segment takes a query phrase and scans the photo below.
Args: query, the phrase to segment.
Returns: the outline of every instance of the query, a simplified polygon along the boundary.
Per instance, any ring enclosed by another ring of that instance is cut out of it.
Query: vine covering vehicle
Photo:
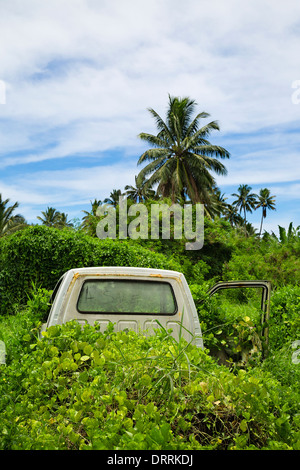
[[[203,348],[202,335],[197,311],[187,282],[183,274],[175,271],[162,270],[147,268],[123,267],[92,267],[88,268],[72,269],[64,274],[58,282],[52,294],[52,305],[47,322],[41,329],[45,329],[57,324],[62,324],[74,319],[83,324],[87,322],[91,324],[99,323],[101,328],[105,329],[110,322],[114,323],[116,330],[132,329],[138,332],[143,331],[150,334],[161,325],[167,329],[172,329],[175,337],[181,335],[199,347]]]
[[[109,323],[113,323],[116,331],[129,329],[146,334],[153,334],[155,329],[162,327],[170,331],[176,339],[183,338],[200,348],[204,347],[199,317],[189,286],[183,274],[176,271],[149,268],[127,267],[88,267],[68,270],[58,281],[51,296],[51,307],[47,322],[42,325],[41,333],[53,325],[64,324],[74,319],[83,325],[87,322],[92,325],[96,323],[100,324],[100,329],[105,330]],[[246,288],[262,288],[261,306],[263,326],[268,319],[270,294],[271,286],[269,281],[231,281],[229,282],[219,282],[210,289],[209,295],[213,295],[217,292],[225,289]],[[0,345],[0,363],[5,363],[5,346],[2,341]],[[263,328],[263,333],[267,343],[268,329]]]

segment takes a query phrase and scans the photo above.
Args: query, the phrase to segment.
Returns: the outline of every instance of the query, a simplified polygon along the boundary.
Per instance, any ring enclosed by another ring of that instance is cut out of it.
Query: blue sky
[[[197,111],[205,111],[220,124],[220,132],[211,133],[210,142],[224,146],[232,157],[225,162],[229,175],[215,179],[230,203],[240,184],[249,184],[255,193],[266,186],[276,198],[276,211],[269,212],[264,224],[265,230],[277,232],[278,224],[287,227],[291,220],[295,226],[300,225],[300,62],[300,3],[296,0],[277,2],[264,0],[243,2],[235,0],[188,0],[184,2],[175,0],[52,0],[48,3],[37,0],[0,0],[0,154],[0,192],[4,198],[20,202],[19,211],[29,222],[38,223],[36,217],[49,206],[67,213],[69,218],[83,218],[82,210],[90,210],[92,200],[108,198],[111,191],[134,183],[134,176],[138,173],[137,160],[146,147],[136,136],[141,132],[155,133],[155,124],[147,110],[151,106],[164,118],[169,94],[176,96],[189,96],[197,101]],[[260,211],[249,215],[249,221],[259,228]]]

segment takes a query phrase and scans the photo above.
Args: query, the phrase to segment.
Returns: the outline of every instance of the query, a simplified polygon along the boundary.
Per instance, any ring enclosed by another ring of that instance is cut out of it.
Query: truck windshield
[[[77,304],[77,310],[81,313],[110,313],[151,314],[172,315],[176,313],[177,307],[172,287],[169,283],[156,281],[126,280],[98,279],[86,280],[81,289]]]

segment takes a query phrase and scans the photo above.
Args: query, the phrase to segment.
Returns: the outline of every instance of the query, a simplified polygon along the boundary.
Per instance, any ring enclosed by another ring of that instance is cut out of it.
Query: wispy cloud
[[[237,0],[188,0],[184,3],[178,0],[142,2],[137,0],[53,0],[49,2],[11,0],[1,4],[0,30],[1,58],[1,79],[6,83],[6,105],[0,105],[0,192],[26,204],[28,211],[37,204],[59,204],[62,199],[71,204],[79,187],[80,201],[95,197],[107,197],[111,189],[132,183],[136,169],[134,164],[143,149],[136,135],[142,131],[155,132],[155,124],[145,109],[152,107],[164,116],[168,94],[194,97],[200,109],[209,112],[212,119],[220,121],[221,132],[210,136],[230,151],[231,159],[227,162],[228,177],[217,179],[225,190],[244,182],[253,185],[277,185],[280,194],[281,183],[294,183],[288,194],[294,199],[300,178],[299,155],[299,138],[300,106],[292,103],[292,83],[300,78],[298,65],[300,26],[300,3],[296,0],[287,0],[283,3],[267,0],[242,3]],[[80,170],[75,168],[78,155],[87,162]],[[23,176],[19,176],[21,165]],[[47,171],[42,170],[43,162]]]
[[[228,175],[224,177],[217,177],[217,181],[223,187],[242,184],[246,183],[251,185],[264,184],[268,185],[281,182],[281,183],[292,182],[300,179],[300,159],[299,155],[296,151],[290,152],[286,156],[286,151],[281,148],[248,153],[226,163],[228,171]]]
[[[132,162],[129,164],[115,164],[103,166],[92,166],[88,168],[69,168],[60,171],[56,170],[50,171],[39,171],[32,173],[25,173],[18,177],[13,178],[7,183],[0,180],[0,185],[5,195],[13,201],[21,201],[20,211],[28,221],[34,221],[41,210],[45,210],[46,206],[54,207],[58,210],[68,213],[70,217],[82,217],[81,210],[90,210],[90,201],[96,199],[104,200],[114,188],[124,190],[125,185],[130,184],[134,185],[134,177],[136,173],[136,164]]]

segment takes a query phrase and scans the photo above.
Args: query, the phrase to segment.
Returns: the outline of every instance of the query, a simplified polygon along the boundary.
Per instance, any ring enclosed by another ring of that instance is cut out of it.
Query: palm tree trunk
[[[262,211],[262,215],[260,229],[259,236],[261,236],[262,228],[263,225],[263,221],[264,215]]]

